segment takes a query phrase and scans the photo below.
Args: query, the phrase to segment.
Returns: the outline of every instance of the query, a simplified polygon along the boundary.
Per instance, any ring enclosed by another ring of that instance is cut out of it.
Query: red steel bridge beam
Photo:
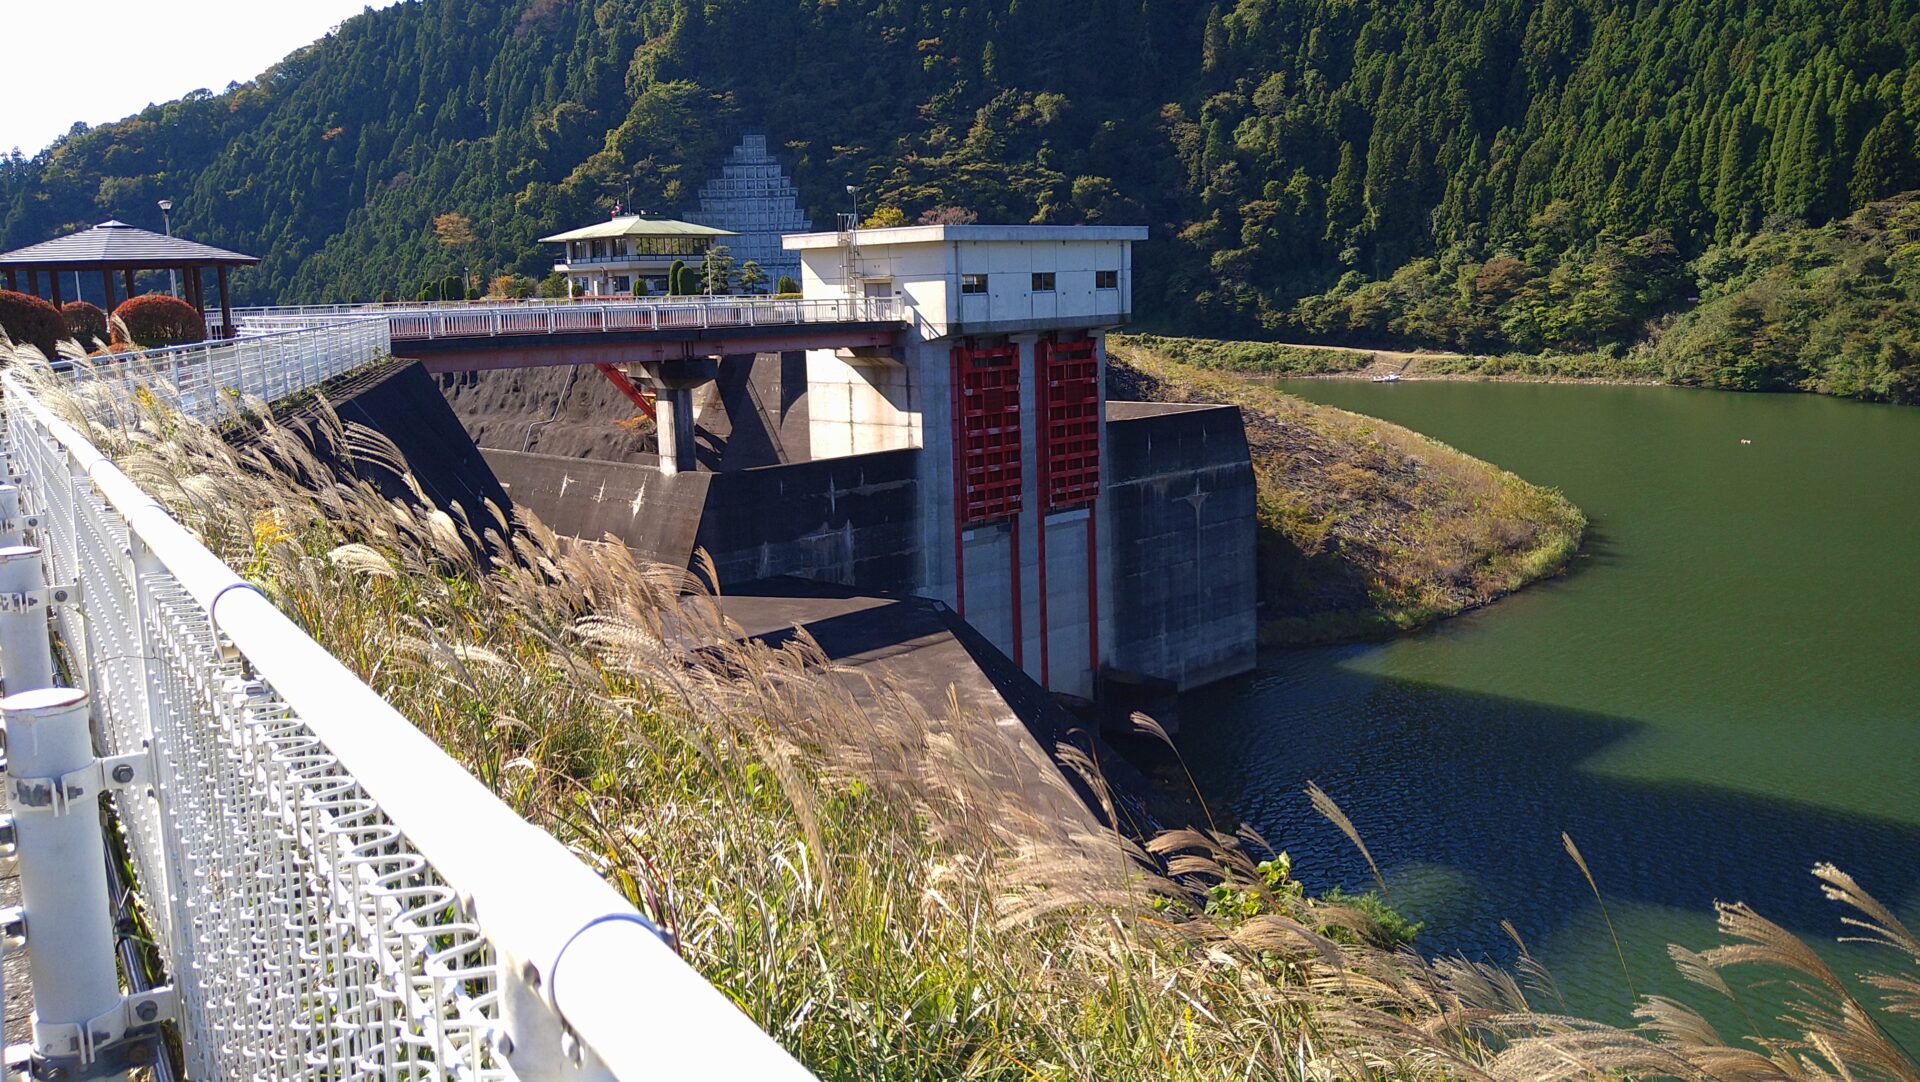
[[[628,378],[622,370],[610,364],[598,364],[594,367],[639,407],[648,418],[657,421],[656,411],[653,404]]]

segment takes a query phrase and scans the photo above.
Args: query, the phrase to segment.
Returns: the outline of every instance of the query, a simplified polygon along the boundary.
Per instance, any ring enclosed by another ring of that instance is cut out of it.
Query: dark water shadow
[[[1183,704],[1182,749],[1218,815],[1242,818],[1293,855],[1299,876],[1312,888],[1366,889],[1372,882],[1363,859],[1300,793],[1310,779],[1327,789],[1352,819],[1391,883],[1398,872],[1440,866],[1453,873],[1458,889],[1409,915],[1429,921],[1422,948],[1511,962],[1516,951],[1497,923],[1508,917],[1534,942],[1590,919],[1593,897],[1560,843],[1563,830],[1576,840],[1609,902],[1636,902],[1709,914],[1715,900],[1740,900],[1812,941],[1831,941],[1840,931],[1841,907],[1822,899],[1809,873],[1815,862],[1831,861],[1896,910],[1913,901],[1920,882],[1920,826],[1708,785],[1609,777],[1581,765],[1643,727],[1633,720],[1338,670],[1316,673],[1290,694],[1271,672],[1190,695]]]

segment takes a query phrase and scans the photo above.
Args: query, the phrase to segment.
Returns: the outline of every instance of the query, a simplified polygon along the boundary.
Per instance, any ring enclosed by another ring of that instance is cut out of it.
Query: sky
[[[385,8],[392,0],[0,0],[0,35],[7,43],[7,75],[0,93],[0,154],[17,146],[30,157],[80,120],[92,125],[124,118],[152,103],[168,102],[200,87],[219,92],[231,81],[245,81],[366,7]]]

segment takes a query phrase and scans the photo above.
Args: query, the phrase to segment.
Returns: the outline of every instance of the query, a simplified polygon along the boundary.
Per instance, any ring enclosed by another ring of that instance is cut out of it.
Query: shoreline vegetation
[[[1403,632],[1479,607],[1563,570],[1578,552],[1587,519],[1566,497],[1400,426],[1286,395],[1252,377],[1311,374],[1331,377],[1371,362],[1367,353],[1265,344],[1115,335],[1109,338],[1110,396],[1172,402],[1228,401],[1241,407],[1257,480],[1262,645],[1300,645],[1377,638]]]
[[[1390,375],[1406,380],[1459,380],[1584,383],[1611,385],[1669,385],[1657,363],[1643,353],[1617,356],[1604,352],[1474,354],[1436,349],[1381,348],[1317,343],[1221,340],[1142,333],[1110,335],[1109,340],[1133,348],[1150,350],[1182,363],[1207,370],[1268,379],[1315,378],[1361,380]]]
[[[516,810],[569,846],[670,934],[682,956],[825,1081],[1219,1079],[1514,1082],[1595,1077],[1773,1078],[1811,1076],[1814,1059],[1849,1077],[1920,1071],[1886,1028],[1917,1013],[1901,970],[1920,960],[1920,942],[1840,870],[1821,864],[1813,873],[1854,927],[1887,949],[1887,971],[1847,985],[1801,940],[1740,904],[1718,907],[1722,943],[1699,953],[1674,948],[1680,972],[1711,995],[1737,999],[1759,982],[1792,981],[1794,1003],[1764,1038],[1720,1035],[1690,1005],[1665,997],[1642,997],[1632,1029],[1566,1017],[1551,979],[1523,946],[1515,969],[1407,949],[1404,927],[1377,906],[1303,892],[1286,857],[1249,831],[1187,828],[1133,838],[1099,826],[1060,776],[1072,769],[1104,800],[1098,765],[1062,746],[1052,764],[1028,755],[987,718],[928,714],[913,697],[883,686],[866,709],[804,638],[780,649],[741,640],[707,602],[699,571],[636,564],[622,547],[564,543],[530,515],[467,522],[432,508],[391,441],[337,417],[322,387],[289,424],[255,400],[226,431],[184,418],[148,389],[123,397],[111,382],[67,383],[23,350],[14,370],[206,543]],[[1358,845],[1361,831],[1311,784],[1302,797]],[[368,477],[391,473],[415,498],[388,500]]]
[[[1594,308],[1579,295],[1551,297],[1544,278],[1528,279],[1525,261],[1503,256],[1483,262],[1414,260],[1388,280],[1364,283],[1301,303],[1315,317],[1275,321],[1270,333],[1385,343],[1432,343],[1435,349],[1128,336],[1128,340],[1178,356],[1189,363],[1253,375],[1316,378],[1470,379],[1663,385],[1740,391],[1795,391],[1902,405],[1920,400],[1920,193],[1911,192],[1866,205],[1850,216],[1817,227],[1787,220],[1711,249],[1684,267],[1670,260],[1660,272],[1615,270],[1603,284],[1654,278],[1665,284],[1602,308],[1636,317],[1612,319],[1608,332],[1517,333],[1543,310],[1542,297],[1575,311]]]

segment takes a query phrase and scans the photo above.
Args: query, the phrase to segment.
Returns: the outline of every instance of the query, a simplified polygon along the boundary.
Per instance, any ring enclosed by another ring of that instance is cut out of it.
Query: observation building
[[[676,260],[695,266],[704,260],[710,248],[736,235],[728,230],[671,219],[650,220],[637,215],[621,215],[604,222],[540,238],[543,243],[563,244],[562,256],[553,269],[568,276],[575,296],[648,296],[668,293],[668,271]]]

